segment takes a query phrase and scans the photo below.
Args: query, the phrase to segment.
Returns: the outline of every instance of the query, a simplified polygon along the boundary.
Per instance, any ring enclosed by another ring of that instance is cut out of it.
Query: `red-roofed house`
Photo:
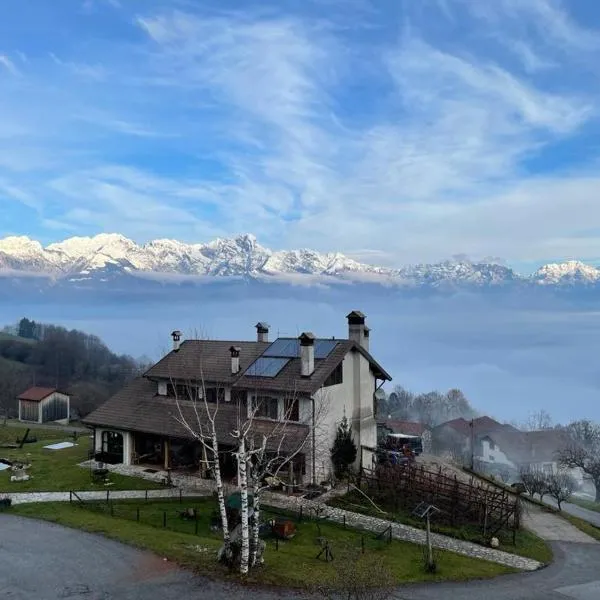
[[[54,388],[34,386],[28,389],[18,396],[19,410],[19,420],[23,422],[45,423],[50,422],[59,422],[64,424],[68,424],[70,407],[70,397],[66,394]]]

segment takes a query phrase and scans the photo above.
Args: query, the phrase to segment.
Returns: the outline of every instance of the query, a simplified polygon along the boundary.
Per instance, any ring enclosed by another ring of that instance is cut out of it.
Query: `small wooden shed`
[[[70,411],[70,396],[62,392],[55,388],[51,388],[35,386],[28,389],[18,396],[19,421],[39,423],[56,422],[64,424],[68,424]]]

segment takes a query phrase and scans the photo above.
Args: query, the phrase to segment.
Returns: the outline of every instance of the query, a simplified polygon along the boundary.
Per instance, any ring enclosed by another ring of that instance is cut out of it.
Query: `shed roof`
[[[55,388],[46,387],[34,386],[29,388],[17,397],[19,400],[23,400],[36,402],[40,402],[52,394],[59,391]]]

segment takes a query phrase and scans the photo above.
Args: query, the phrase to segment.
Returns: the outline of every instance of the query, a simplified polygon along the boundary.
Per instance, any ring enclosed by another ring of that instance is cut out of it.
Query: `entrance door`
[[[102,448],[103,462],[110,464],[118,464],[123,462],[123,437],[122,433],[111,431],[102,431]]]

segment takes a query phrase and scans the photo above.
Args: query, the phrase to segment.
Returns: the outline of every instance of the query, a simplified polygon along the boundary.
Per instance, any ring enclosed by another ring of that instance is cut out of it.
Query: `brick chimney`
[[[269,325],[264,322],[258,322],[255,326],[257,330],[257,342],[268,342]]]
[[[231,346],[229,350],[231,357],[231,373],[234,375],[240,372],[240,355],[241,347]]]
[[[309,377],[313,374],[315,362],[314,353],[314,347],[315,337],[313,333],[309,332],[304,332],[299,337],[300,345],[301,375],[304,377]]]
[[[361,311],[353,311],[347,315],[348,325],[348,338],[360,345],[367,350],[369,349],[369,329],[365,324],[366,317]]]
[[[173,340],[173,351],[177,352],[180,348],[180,343],[182,336],[182,332],[178,330],[176,330],[171,333],[171,336]]]

